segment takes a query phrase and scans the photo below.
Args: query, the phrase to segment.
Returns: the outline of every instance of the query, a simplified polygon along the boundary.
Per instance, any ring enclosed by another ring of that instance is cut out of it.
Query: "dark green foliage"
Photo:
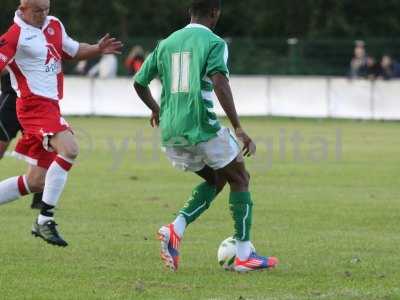
[[[223,16],[218,28],[219,33],[228,36],[287,37],[291,36],[302,37],[340,37],[355,38],[361,36],[397,36],[400,29],[400,2],[396,0],[377,1],[373,0],[266,0],[250,0],[244,1],[231,0],[223,2]],[[165,36],[188,21],[188,9],[191,1],[185,0],[151,0],[143,1],[115,0],[111,1],[105,0],[94,1],[76,0],[72,1],[52,0],[52,13],[61,17],[73,34],[79,37],[96,37],[105,30],[125,37],[132,36]],[[10,22],[18,1],[14,0],[2,0],[0,15],[0,29],[5,30]]]
[[[393,0],[380,1],[370,0],[249,0],[245,1],[233,0],[225,0],[223,4],[222,18],[216,29],[217,33],[230,41],[230,61],[232,74],[287,74],[310,75],[343,75],[347,73],[355,39],[366,39],[368,52],[376,57],[378,61],[383,53],[388,53],[400,59],[399,47],[400,41],[395,39],[400,31],[400,1]],[[52,14],[60,17],[65,24],[70,35],[80,41],[94,42],[108,31],[125,42],[125,49],[120,61],[119,75],[128,74],[123,67],[123,60],[132,45],[142,44],[147,52],[153,49],[158,39],[162,38],[189,22],[189,14],[190,0],[149,0],[145,1],[115,0],[111,1],[105,0],[92,1],[86,0],[52,0]],[[18,0],[1,0],[0,17],[0,32],[4,32],[10,25]],[[291,49],[288,45],[287,38],[298,37],[299,43]],[[71,67],[67,66],[66,71],[70,71]]]

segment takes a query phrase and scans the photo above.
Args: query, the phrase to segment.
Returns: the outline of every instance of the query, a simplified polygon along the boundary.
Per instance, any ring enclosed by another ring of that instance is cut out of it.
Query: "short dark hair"
[[[221,0],[192,0],[190,11],[193,16],[202,17],[204,17],[211,13],[213,9],[217,9],[220,10],[221,8]]]

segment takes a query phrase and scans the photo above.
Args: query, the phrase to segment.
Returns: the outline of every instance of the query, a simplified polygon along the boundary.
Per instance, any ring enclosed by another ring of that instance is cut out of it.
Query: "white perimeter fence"
[[[243,116],[277,116],[323,118],[385,119],[390,120],[400,120],[400,81],[384,81],[350,80],[343,78],[311,77],[238,76],[232,76],[230,80],[239,114]],[[66,77],[65,84],[65,97],[61,104],[62,110],[65,115],[132,116],[149,116],[149,111],[134,92],[132,79],[121,78],[106,80],[77,77]],[[153,81],[151,85],[152,90],[158,98],[161,89],[159,82]],[[223,110],[215,99],[216,112],[223,115]]]

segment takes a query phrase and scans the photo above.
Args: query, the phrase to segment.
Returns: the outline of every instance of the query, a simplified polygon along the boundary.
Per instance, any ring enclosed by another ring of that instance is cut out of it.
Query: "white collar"
[[[195,23],[191,23],[189,24],[184,28],[200,28],[205,29],[211,32],[213,31],[209,28],[201,24]]]
[[[40,30],[42,30],[47,27],[50,21],[50,18],[48,17],[47,16],[43,26],[40,29],[29,24],[24,21],[21,16],[22,12],[19,10],[18,9],[15,13],[14,20],[15,23],[21,27],[28,28],[34,28]]]

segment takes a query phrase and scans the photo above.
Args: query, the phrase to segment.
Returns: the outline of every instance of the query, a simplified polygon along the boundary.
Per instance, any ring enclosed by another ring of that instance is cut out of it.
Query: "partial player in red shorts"
[[[63,96],[63,83],[62,60],[73,58],[79,60],[88,59],[105,54],[113,53],[118,54],[123,44],[107,34],[97,44],[91,45],[83,43],[79,43],[68,36],[63,25],[59,19],[49,16],[50,0],[21,0],[19,8],[15,14],[14,23],[5,34],[0,37],[0,73],[6,66],[10,74],[13,87],[18,96],[17,103],[17,116],[23,130],[23,137],[18,141],[14,154],[28,162],[29,166],[25,175],[14,177],[0,182],[0,205],[10,202],[30,193],[43,192],[42,208],[38,217],[33,224],[32,234],[51,244],[66,247],[67,243],[58,233],[54,219],[54,210],[59,200],[67,180],[68,173],[78,155],[79,149],[73,133],[68,124],[62,117],[60,112],[59,103]]]
[[[20,124],[17,118],[16,109],[16,103],[17,95],[13,89],[11,85],[11,81],[10,76],[5,70],[3,75],[3,73],[0,74],[1,78],[1,84],[0,107],[0,160],[2,159],[8,147],[12,140],[16,137],[17,133],[21,130]],[[40,209],[42,201],[42,193],[35,193],[33,197],[31,205],[30,205],[32,209]]]

